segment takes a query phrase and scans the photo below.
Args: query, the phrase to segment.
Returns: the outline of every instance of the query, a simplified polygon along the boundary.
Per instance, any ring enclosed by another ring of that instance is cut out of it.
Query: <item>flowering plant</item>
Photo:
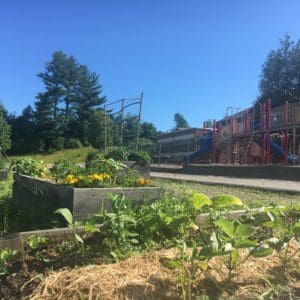
[[[103,173],[93,173],[95,174],[86,175],[82,175],[76,176],[71,174],[66,176],[64,180],[63,181],[64,184],[73,186],[78,187],[102,187],[110,184],[111,177],[109,174]]]

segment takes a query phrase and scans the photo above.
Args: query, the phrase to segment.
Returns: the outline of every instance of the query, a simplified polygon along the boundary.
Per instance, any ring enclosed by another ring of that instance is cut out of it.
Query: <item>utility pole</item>
[[[138,124],[137,132],[136,143],[135,150],[138,151],[139,141],[140,131],[141,123],[140,125],[141,121],[141,115],[142,109],[143,97],[143,93],[142,91],[140,98],[140,105],[139,109]]]
[[[123,131],[124,125],[123,126],[124,119],[123,121],[124,117],[124,103],[125,99],[122,99],[121,102],[121,122],[120,127],[121,125],[120,130],[120,146],[123,146]]]
[[[104,106],[104,148],[106,152],[107,144],[107,117],[106,110],[106,106]]]

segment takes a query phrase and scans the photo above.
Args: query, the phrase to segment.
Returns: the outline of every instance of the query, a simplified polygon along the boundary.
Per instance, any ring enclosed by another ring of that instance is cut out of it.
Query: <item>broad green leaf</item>
[[[55,209],[54,214],[58,214],[62,215],[68,224],[68,225],[72,225],[73,223],[73,218],[72,214],[68,208],[60,208],[56,210]]]
[[[77,234],[75,233],[74,235],[77,242],[81,243],[79,244],[84,244],[84,242],[82,238]]]
[[[274,228],[278,225],[273,221],[267,221],[263,223],[263,225],[269,228]]]
[[[181,267],[181,263],[180,260],[176,259],[164,259],[160,261],[162,262],[161,263],[166,267],[173,270],[173,269],[177,269]]]
[[[202,247],[198,255],[198,259],[202,261],[208,259],[212,258],[216,256],[222,256],[227,254],[229,253],[225,251],[221,251],[215,250],[211,247]]]
[[[246,239],[250,237],[254,234],[255,230],[252,226],[245,224],[240,224],[236,227],[235,231],[235,235],[239,238],[242,239]]]
[[[249,248],[256,247],[257,245],[257,240],[242,240],[244,241],[235,244],[234,247],[237,248]]]
[[[87,232],[93,233],[98,232],[100,232],[99,228],[96,226],[92,224],[86,223],[84,226],[84,230]]]
[[[191,198],[192,203],[194,207],[194,208],[198,210],[204,206],[211,206],[212,204],[212,202],[205,194],[201,193],[194,193]]]
[[[215,225],[222,229],[224,233],[230,237],[234,237],[234,223],[232,221],[224,219],[219,219],[213,223],[215,224]]]
[[[206,261],[199,261],[198,264],[198,266],[201,270],[206,271],[208,268],[208,262]]]
[[[259,247],[253,250],[251,253],[252,256],[259,258],[267,256],[273,253],[273,249],[268,247],[262,247],[264,246],[260,247]]]
[[[243,205],[242,201],[238,198],[234,196],[228,195],[220,195],[212,198],[213,205],[217,208],[224,208],[230,206],[243,206]]]
[[[133,244],[139,244],[139,241],[136,239],[130,239],[129,241]]]

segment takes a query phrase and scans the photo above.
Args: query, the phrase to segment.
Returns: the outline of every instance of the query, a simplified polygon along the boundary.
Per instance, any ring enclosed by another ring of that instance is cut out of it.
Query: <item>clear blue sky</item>
[[[50,59],[53,51],[60,50],[74,56],[81,62],[100,75],[103,92],[110,101],[125,97],[133,97],[144,91],[144,102],[143,120],[152,121],[160,130],[169,130],[173,125],[173,117],[176,112],[181,112],[192,126],[202,126],[203,120],[210,118],[222,118],[228,106],[244,108],[249,106],[258,94],[258,82],[262,65],[269,51],[278,47],[280,38],[288,32],[295,41],[300,38],[300,0],[275,1],[217,0],[212,1],[190,0],[181,1],[171,0],[93,0],[8,0],[2,0],[0,6],[0,100],[10,112],[20,113],[25,106],[34,102],[36,94],[44,89],[36,74],[44,69],[44,63]]]

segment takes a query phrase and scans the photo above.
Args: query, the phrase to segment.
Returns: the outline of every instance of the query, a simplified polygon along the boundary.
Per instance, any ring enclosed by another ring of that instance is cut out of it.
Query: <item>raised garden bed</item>
[[[72,212],[75,222],[87,218],[89,215],[97,213],[102,208],[108,211],[111,209],[111,204],[110,195],[123,195],[135,203],[139,203],[147,199],[150,201],[157,199],[159,193],[159,189],[155,187],[106,188],[78,188],[54,183],[40,179],[22,175],[14,174],[13,197],[12,201],[14,208],[19,211],[19,220],[23,228],[28,230],[38,226],[43,227],[49,225],[49,220],[53,219],[53,212],[59,208],[67,208]]]

